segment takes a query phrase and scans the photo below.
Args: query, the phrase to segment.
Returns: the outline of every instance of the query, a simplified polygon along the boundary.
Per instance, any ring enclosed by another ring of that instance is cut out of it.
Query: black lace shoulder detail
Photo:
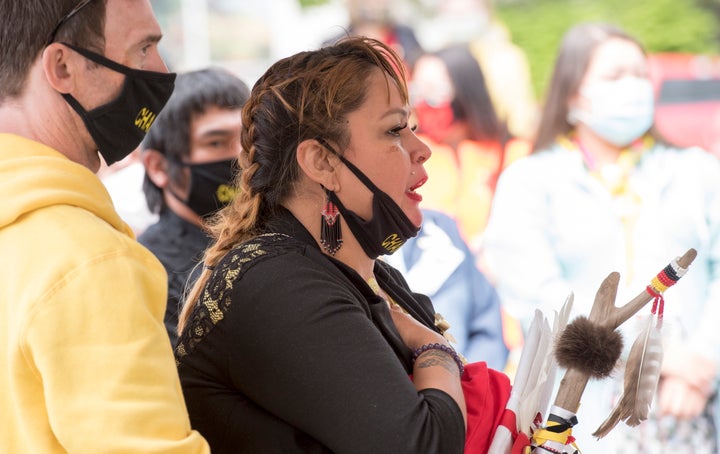
[[[296,250],[302,245],[287,235],[276,233],[269,233],[261,235],[236,246],[228,252],[216,266],[204,288],[191,314],[186,327],[178,341],[175,351],[178,360],[190,353],[224,317],[231,308],[233,286],[247,270],[260,260],[272,256],[276,256],[291,250]]]

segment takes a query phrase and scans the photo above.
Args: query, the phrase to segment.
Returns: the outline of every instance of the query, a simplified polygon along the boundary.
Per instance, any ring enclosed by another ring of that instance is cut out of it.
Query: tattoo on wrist
[[[413,352],[413,360],[416,366],[423,368],[430,367],[436,365],[440,365],[447,368],[446,364],[455,364],[448,369],[453,371],[456,366],[461,377],[464,371],[464,366],[462,360],[452,347],[438,343],[424,344]],[[422,355],[423,361],[417,362]]]
[[[438,350],[428,350],[418,357],[414,366],[422,369],[440,365],[451,373],[456,373],[458,369],[457,365],[449,354]]]

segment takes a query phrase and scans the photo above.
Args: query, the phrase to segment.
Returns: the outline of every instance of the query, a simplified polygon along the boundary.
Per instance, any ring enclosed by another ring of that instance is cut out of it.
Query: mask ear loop
[[[165,158],[167,165],[165,168],[165,172],[168,177],[168,183],[166,187],[167,190],[171,195],[173,197],[187,207],[189,199],[181,197],[172,187],[173,178],[171,178],[171,174],[175,171],[182,169],[188,168],[188,164],[185,163],[181,160],[174,157],[165,156]],[[188,178],[188,187],[190,190],[192,184],[191,175]],[[175,169],[171,169],[172,166]]]
[[[370,179],[353,164],[341,155],[321,137],[317,137],[316,140],[320,143],[332,153],[339,158],[342,163],[346,165],[349,169],[360,181],[364,183],[366,187],[374,193],[378,193],[382,192]]]
[[[112,70],[125,75],[160,81],[175,80],[176,74],[136,69],[128,67],[111,60],[104,56],[91,51],[65,42],[60,43],[64,45],[86,58],[96,63],[106,67]]]

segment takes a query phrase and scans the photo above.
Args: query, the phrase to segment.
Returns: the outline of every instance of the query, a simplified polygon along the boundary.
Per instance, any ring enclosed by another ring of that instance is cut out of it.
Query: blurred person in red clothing
[[[508,27],[495,15],[494,0],[419,0],[422,17],[414,22],[418,37],[423,48],[429,51],[434,51],[453,44],[467,43],[472,55],[478,62],[484,75],[486,87],[498,118],[504,122],[512,135],[532,140],[539,120],[539,110],[531,80],[530,66],[525,52],[513,42]]]
[[[480,259],[481,239],[489,214],[497,180],[503,169],[511,162],[530,153],[530,144],[527,140],[513,137],[496,114],[480,66],[466,44],[455,44],[433,53],[426,53],[418,59],[413,71],[412,90],[413,105],[419,126],[419,136],[432,150],[432,158],[425,164],[429,177],[425,187],[423,204],[427,208],[442,211],[456,220],[463,238],[476,258],[477,267],[485,273],[486,268]],[[518,322],[501,310],[504,340],[509,349],[517,354],[523,342],[522,330]],[[512,376],[518,359],[514,356],[507,359],[506,371]]]
[[[419,58],[414,67],[412,86],[413,106],[418,119],[421,138],[429,145],[433,153],[433,159],[427,163],[429,178],[424,195],[425,206],[443,211],[457,219],[462,235],[475,253],[479,249],[481,236],[488,217],[497,178],[504,167],[519,157],[529,153],[529,143],[522,139],[513,138],[494,110],[482,70],[467,44],[454,44],[432,53],[425,54]]]

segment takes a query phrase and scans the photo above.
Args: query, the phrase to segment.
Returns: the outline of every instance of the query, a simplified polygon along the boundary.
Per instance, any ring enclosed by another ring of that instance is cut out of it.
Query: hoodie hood
[[[83,208],[109,223],[115,229],[133,237],[132,231],[116,212],[109,194],[100,179],[87,168],[72,161],[60,153],[40,143],[12,134],[0,134],[0,229],[17,221],[20,217],[33,211],[56,205],[68,205]]]

